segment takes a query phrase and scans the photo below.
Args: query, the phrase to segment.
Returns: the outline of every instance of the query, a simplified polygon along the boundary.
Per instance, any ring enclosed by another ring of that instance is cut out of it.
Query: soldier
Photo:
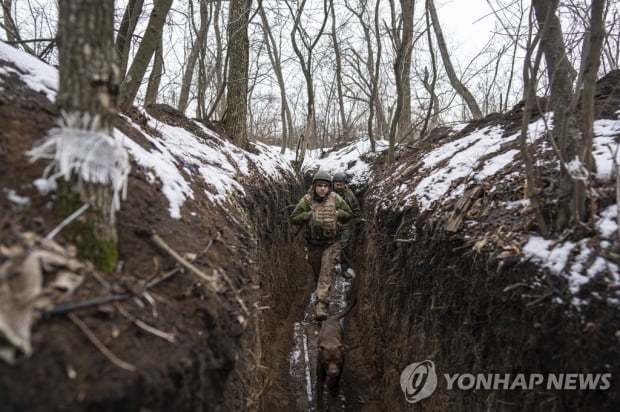
[[[305,194],[298,203],[291,216],[292,223],[299,225],[306,225],[306,237],[309,263],[311,264],[317,285],[316,290],[317,301],[315,307],[315,320],[320,321],[327,319],[328,299],[332,281],[334,267],[340,257],[341,249],[340,245],[342,225],[351,218],[352,212],[346,202],[338,195],[332,191],[332,179],[329,173],[319,170],[313,177],[311,194]]]
[[[359,203],[354,193],[347,185],[347,175],[343,172],[337,172],[333,178],[334,191],[344,199],[352,210],[353,215],[352,219],[343,226],[341,238],[341,249],[340,264],[342,275],[346,278],[350,278],[354,276],[354,272],[350,266],[351,246],[353,242],[352,233],[356,223],[361,219],[361,211]]]

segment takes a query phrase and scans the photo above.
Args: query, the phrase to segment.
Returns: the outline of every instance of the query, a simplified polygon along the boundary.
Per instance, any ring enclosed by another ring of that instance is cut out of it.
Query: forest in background
[[[524,70],[527,51],[533,52],[538,23],[529,1],[490,0],[480,6],[480,17],[494,30],[472,36],[485,40],[469,53],[460,50],[464,39],[450,37],[451,27],[444,27],[441,22],[453,13],[456,1],[375,0],[307,0],[291,2],[261,0],[237,2],[248,7],[248,137],[296,148],[301,134],[308,137],[310,147],[327,147],[339,141],[363,137],[386,139],[393,133],[396,143],[424,139],[434,127],[465,121],[494,112],[505,112],[524,98]],[[119,0],[114,3],[114,34],[122,78],[129,72],[137,57],[147,61],[141,76],[132,71],[132,81],[139,84],[135,104],[165,103],[193,117],[215,122],[226,120],[227,96],[226,87],[230,57],[228,42],[229,9],[236,1],[169,1]],[[54,65],[59,64],[56,37],[58,26],[57,2],[46,0],[2,0],[1,39]],[[557,1],[556,14],[561,22],[566,54],[571,66],[579,70],[585,39],[590,27],[590,1]],[[604,40],[601,50],[599,76],[617,68],[620,57],[620,11],[615,1],[603,1]],[[543,96],[550,93],[548,75],[539,69],[536,95]],[[146,30],[155,12],[163,18],[161,26]],[[480,30],[477,24],[471,24],[471,31]],[[314,130],[305,129],[314,122]]]
[[[131,0],[125,3],[108,0],[94,5],[86,1],[3,0],[3,27],[7,42],[51,63],[59,62],[59,88],[56,100],[65,130],[48,134],[47,141],[31,152],[33,159],[51,157],[59,175],[76,177],[77,187],[66,188],[58,201],[61,216],[67,216],[86,202],[92,206],[90,212],[99,251],[90,256],[108,271],[115,265],[114,211],[120,207],[119,193],[124,190],[129,164],[121,144],[109,137],[116,113],[129,114],[135,105],[163,103],[211,124],[221,124],[226,135],[239,147],[247,150],[249,139],[265,141],[296,150],[295,167],[301,170],[307,149],[330,146],[341,140],[368,138],[373,151],[377,138],[389,141],[387,160],[392,165],[398,150],[409,145],[421,146],[432,131],[455,120],[475,120],[520,103],[525,108],[519,142],[527,177],[526,192],[536,217],[536,231],[545,236],[591,218],[589,202],[596,195],[591,184],[596,165],[592,153],[595,86],[600,74],[619,66],[620,36],[618,3],[608,0],[576,1],[486,1],[497,26],[489,41],[470,62],[462,62],[443,32],[438,11],[448,12],[450,3],[438,9],[435,0],[366,1],[274,2],[245,0],[184,2]],[[528,125],[534,111],[552,111],[547,141],[554,149],[555,158],[544,161],[558,163],[554,211],[550,218],[539,201],[545,189],[539,161],[528,147]],[[83,159],[86,139],[78,139],[79,144],[64,144],[77,131],[88,131],[90,142],[107,141],[104,153],[108,163],[91,170],[90,159],[74,167],[61,159]]]

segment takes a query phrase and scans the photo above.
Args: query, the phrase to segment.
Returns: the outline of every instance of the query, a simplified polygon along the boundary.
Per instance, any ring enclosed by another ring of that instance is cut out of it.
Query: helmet
[[[331,186],[332,180],[332,178],[330,174],[326,171],[319,170],[314,176],[312,182],[314,185],[316,181],[320,180],[327,181]]]
[[[343,172],[338,172],[334,174],[333,179],[334,182],[344,182],[346,183],[348,179],[347,178],[346,174]]]

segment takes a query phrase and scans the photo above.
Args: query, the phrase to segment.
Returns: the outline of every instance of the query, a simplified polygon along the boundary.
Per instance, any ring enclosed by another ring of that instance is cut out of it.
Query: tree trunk
[[[280,55],[278,52],[277,44],[275,40],[261,2],[259,6],[259,12],[268,53],[280,90],[281,108],[280,113],[282,125],[282,137],[281,154],[284,154],[289,142],[293,135],[293,125],[292,116],[288,102],[286,91],[286,86],[282,72]]]
[[[129,0],[122,18],[115,44],[120,64],[120,69],[121,79],[124,78],[127,68],[133,34],[139,18],[142,12],[143,4],[144,0]]]
[[[215,2],[208,2],[209,13],[213,22],[214,33],[214,37],[216,45],[214,58],[208,57],[208,50],[206,41],[201,45],[199,53],[200,58],[198,65],[198,84],[196,92],[197,98],[197,113],[195,117],[206,120],[212,120],[213,113],[216,113],[216,120],[222,119],[225,112],[225,95],[224,97],[225,86],[224,82],[226,70],[226,59],[224,58],[222,37],[220,28],[221,8],[222,2],[219,1]],[[214,89],[213,98],[207,102],[208,91],[209,85]]]
[[[401,108],[399,116],[398,138],[399,142],[411,132],[411,63],[413,44],[413,20],[414,16],[415,0],[400,0],[401,6],[401,16],[403,23],[403,29],[401,41],[404,55],[402,61],[400,62],[401,90],[402,95]]]
[[[145,99],[144,104],[146,105],[156,103],[157,99],[163,71],[164,64],[163,53],[163,42],[161,37],[155,53],[153,65],[149,79],[147,89],[145,95]]]
[[[350,132],[350,128],[347,119],[344,102],[344,98],[342,80],[342,60],[339,42],[337,36],[336,15],[334,7],[334,0],[330,0],[331,8],[334,11],[331,13],[332,23],[332,28],[331,35],[335,61],[336,65],[335,69],[336,71],[336,77],[335,77],[339,111],[340,116],[340,120],[344,141],[348,140]]]
[[[433,60],[432,65],[432,79],[429,83],[428,79],[429,75],[428,70],[425,66],[423,84],[429,95],[429,104],[422,128],[420,132],[420,139],[424,139],[428,133],[438,126],[439,122],[439,100],[435,90],[436,80],[437,75],[435,65]]]
[[[167,15],[173,0],[158,0],[155,4],[144,35],[130,68],[121,85],[119,98],[121,111],[126,112],[131,108],[144,78],[145,73],[162,35],[163,26]]]
[[[582,106],[582,121],[581,128],[583,145],[579,154],[580,161],[584,168],[588,178],[594,173],[595,165],[593,155],[593,138],[594,104],[596,88],[596,82],[603,42],[605,35],[603,16],[604,8],[604,0],[592,0],[590,26],[589,32],[584,41],[584,56],[582,69],[583,73],[583,90],[581,98]],[[581,221],[585,221],[587,217],[587,186],[588,180],[576,180],[574,200],[574,216]]]
[[[542,58],[542,48],[538,48],[535,62],[532,64],[532,54],[535,48],[535,43],[531,42],[528,46],[525,57],[523,69],[524,91],[524,107],[521,122],[521,129],[519,139],[520,150],[523,157],[526,175],[526,192],[535,215],[539,233],[544,236],[548,234],[548,225],[541,210],[540,201],[541,186],[535,168],[535,163],[527,141],[528,137],[528,129],[532,112],[536,99],[536,93],[538,73]],[[540,37],[536,37],[535,42],[539,41]]]
[[[369,71],[372,73],[373,88],[372,86],[372,102],[377,119],[377,129],[380,130],[382,139],[388,136],[389,130],[388,124],[379,93],[379,86],[381,79],[382,44],[381,39],[380,24],[379,24],[381,12],[380,11],[381,0],[376,0],[374,14],[374,26],[375,42],[377,50],[376,59],[374,63],[374,69]],[[371,43],[368,39],[367,44],[369,48],[369,56],[373,57],[370,48]],[[371,142],[373,151],[375,151],[374,140]],[[369,67],[373,68],[372,59],[369,62]]]
[[[364,2],[359,4],[359,10],[347,4],[348,10],[356,16],[362,29],[367,54],[364,63],[366,72],[362,72],[360,68],[356,70],[359,77],[363,79],[368,88],[368,116],[366,124],[367,132],[371,147],[373,153],[376,149],[376,139],[375,134],[377,130],[382,138],[388,135],[385,117],[378,92],[380,79],[382,52],[382,44],[380,36],[380,0],[375,0],[373,12],[374,16],[373,20],[374,24],[372,30],[366,14],[368,10],[368,3]],[[361,54],[353,50],[352,53],[362,60]],[[355,68],[360,67],[356,63]]]
[[[567,167],[568,162],[578,158],[583,149],[583,143],[575,116],[569,111],[573,93],[573,82],[575,78],[575,70],[567,59],[566,54],[560,20],[555,14],[558,0],[532,0],[532,2],[541,33],[541,44],[545,57],[551,87],[550,98],[554,116],[554,138],[558,143],[561,168],[558,197],[558,214],[556,218],[556,226],[560,229],[567,227],[574,215],[576,205],[574,204],[576,185]]]
[[[99,139],[101,134],[112,135],[118,76],[113,38],[113,0],[92,1],[88,0],[60,0],[58,37],[59,49],[59,86],[56,102],[64,114],[67,128],[65,133],[78,133],[80,139]],[[82,255],[91,260],[100,270],[111,271],[115,269],[118,254],[113,201],[115,190],[110,183],[91,180],[75,171],[71,180],[77,186],[61,185],[57,198],[57,207],[64,218],[85,202],[90,204],[89,211],[66,230],[68,238],[76,244]],[[62,150],[62,144],[56,150]],[[113,158],[110,162],[119,161]]]
[[[410,71],[413,35],[413,22],[414,0],[400,0],[401,7],[400,22],[402,25],[402,32],[399,37],[399,32],[400,27],[397,26],[394,8],[394,4],[391,1],[393,25],[393,41],[396,48],[396,56],[393,66],[395,77],[395,86],[397,93],[394,114],[390,127],[389,137],[388,158],[388,162],[393,163],[396,140],[400,140],[409,129],[411,121],[410,104]]]
[[[13,0],[2,0],[4,27],[8,42],[18,45],[23,48],[24,51],[34,56],[37,56],[36,52],[26,43],[22,41],[19,30],[14,21],[11,15],[11,11],[13,6]]]
[[[435,90],[437,75],[437,71],[435,55],[432,44],[431,25],[428,9],[425,14],[427,33],[427,38],[431,60],[432,78],[430,84],[428,80],[429,75],[428,70],[425,66],[423,84],[429,95],[429,105],[422,129],[420,132],[420,138],[425,139],[427,131],[432,131],[437,125],[439,121],[439,100],[436,94]]]
[[[586,47],[583,82],[582,106],[583,116],[582,130],[583,134],[584,144],[583,150],[581,158],[588,172],[592,173],[595,168],[594,160],[592,154],[593,137],[594,105],[597,75],[600,63],[600,57],[604,39],[605,33],[603,18],[604,0],[592,0],[591,20],[589,36],[585,37],[589,44]]]
[[[228,53],[229,61],[228,70],[227,105],[225,127],[228,135],[236,145],[242,148],[247,148],[248,143],[247,136],[248,82],[249,58],[249,45],[248,30],[251,0],[231,0],[229,6],[228,41]]]
[[[222,31],[220,27],[220,15],[222,14],[221,7],[222,1],[217,1],[215,5],[214,20],[214,29],[216,45],[216,51],[215,62],[213,71],[217,93],[217,97],[213,100],[213,106],[207,118],[211,120],[212,113],[217,113],[217,119],[222,119],[226,110],[227,105],[225,93],[224,93],[226,85],[227,59],[224,53],[224,49],[222,35]]]
[[[326,23],[329,16],[329,9],[325,0],[324,1],[324,18],[321,26],[314,40],[310,41],[308,36],[302,28],[301,23],[301,17],[307,0],[302,0],[296,12],[292,10],[291,5],[287,2],[290,11],[294,18],[294,24],[291,33],[291,40],[293,48],[299,60],[302,71],[306,81],[307,103],[306,123],[304,129],[300,142],[301,146],[301,154],[296,159],[298,168],[302,167],[305,157],[308,141],[316,141],[315,108],[312,69],[312,63],[313,51],[318,42],[323,34]],[[306,58],[300,49],[297,42],[297,35],[298,33],[305,47]]]
[[[450,58],[449,52],[446,44],[436,11],[433,0],[427,0],[427,9],[429,10],[440,53],[449,79],[452,86],[458,95],[461,96],[467,105],[474,119],[478,119],[484,117],[475,99],[471,93],[467,88],[460,80],[457,76]]]
[[[11,16],[12,4],[12,0],[2,0],[3,15],[4,27],[8,42],[11,43],[16,42],[18,38],[17,31]]]
[[[184,113],[187,108],[189,97],[189,92],[191,87],[194,70],[202,47],[206,39],[206,34],[210,24],[210,20],[207,6],[204,1],[200,1],[200,27],[197,33],[188,58],[186,64],[181,86],[179,97],[179,101],[177,106],[178,110]]]

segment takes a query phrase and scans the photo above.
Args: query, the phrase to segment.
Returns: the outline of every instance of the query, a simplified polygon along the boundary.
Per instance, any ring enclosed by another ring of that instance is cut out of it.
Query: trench
[[[290,376],[295,388],[294,393],[298,395],[295,400],[294,410],[315,410],[316,395],[316,374],[315,367],[317,359],[316,342],[320,327],[314,320],[314,310],[315,296],[313,292],[309,302],[304,311],[302,320],[294,323],[293,330],[293,344],[290,356]],[[351,281],[344,279],[339,275],[335,275],[330,294],[330,313],[336,313],[344,309],[350,300],[349,295],[351,287]],[[344,390],[346,379],[342,378],[339,394],[335,400],[325,395],[326,401],[331,410],[344,410],[347,400]]]
[[[276,199],[277,204],[266,209],[269,213],[257,219],[257,233],[265,233],[259,239],[259,261],[263,282],[261,286],[265,293],[261,298],[259,305],[262,309],[261,347],[264,370],[264,384],[259,411],[316,411],[316,345],[320,324],[314,320],[315,283],[311,268],[305,257],[305,241],[303,233],[297,233],[297,227],[290,224],[288,218],[299,198],[305,193],[304,185],[292,185],[277,194],[266,195],[264,199]],[[341,322],[345,330],[344,342],[349,348],[345,358],[345,367],[341,378],[339,395],[333,399],[325,390],[324,401],[330,410],[359,410],[360,400],[359,392],[365,392],[368,388],[360,387],[360,376],[364,374],[357,368],[360,347],[352,330],[356,311],[355,307]],[[352,256],[356,277],[347,280],[335,269],[330,295],[329,315],[333,315],[343,310],[351,301],[355,285],[362,269],[358,256]],[[361,239],[357,238],[355,245],[363,244]],[[260,228],[272,228],[266,231]]]
[[[520,283],[536,274],[537,268],[526,262],[513,261],[501,263],[490,255],[470,253],[465,236],[436,230],[428,216],[419,217],[412,212],[398,213],[383,211],[361,193],[357,193],[367,223],[355,241],[352,263],[357,275],[351,282],[334,277],[331,313],[338,312],[355,294],[358,304],[344,319],[345,343],[348,347],[338,399],[330,400],[331,410],[363,411],[392,410],[452,410],[456,411],[487,410],[507,411],[528,410],[611,410],[620,398],[617,391],[570,391],[536,390],[529,391],[451,390],[440,386],[431,397],[415,405],[407,403],[400,385],[400,373],[411,363],[431,359],[440,373],[548,373],[607,370],[610,360],[618,359],[617,344],[608,339],[620,325],[615,313],[605,305],[589,308],[587,315],[600,320],[601,334],[585,331],[579,317],[567,311],[565,306],[548,301],[530,306],[518,289],[506,291],[506,286]],[[315,411],[315,346],[318,327],[312,319],[314,281],[303,248],[305,241],[288,222],[288,216],[304,190],[304,185],[291,185],[278,192],[277,201],[261,219],[261,227],[276,227],[258,239],[263,280],[261,343],[261,360],[264,375],[259,411]],[[413,242],[394,242],[404,222],[411,227]],[[612,373],[618,372],[618,366],[613,364]],[[532,289],[530,293],[543,293]]]

